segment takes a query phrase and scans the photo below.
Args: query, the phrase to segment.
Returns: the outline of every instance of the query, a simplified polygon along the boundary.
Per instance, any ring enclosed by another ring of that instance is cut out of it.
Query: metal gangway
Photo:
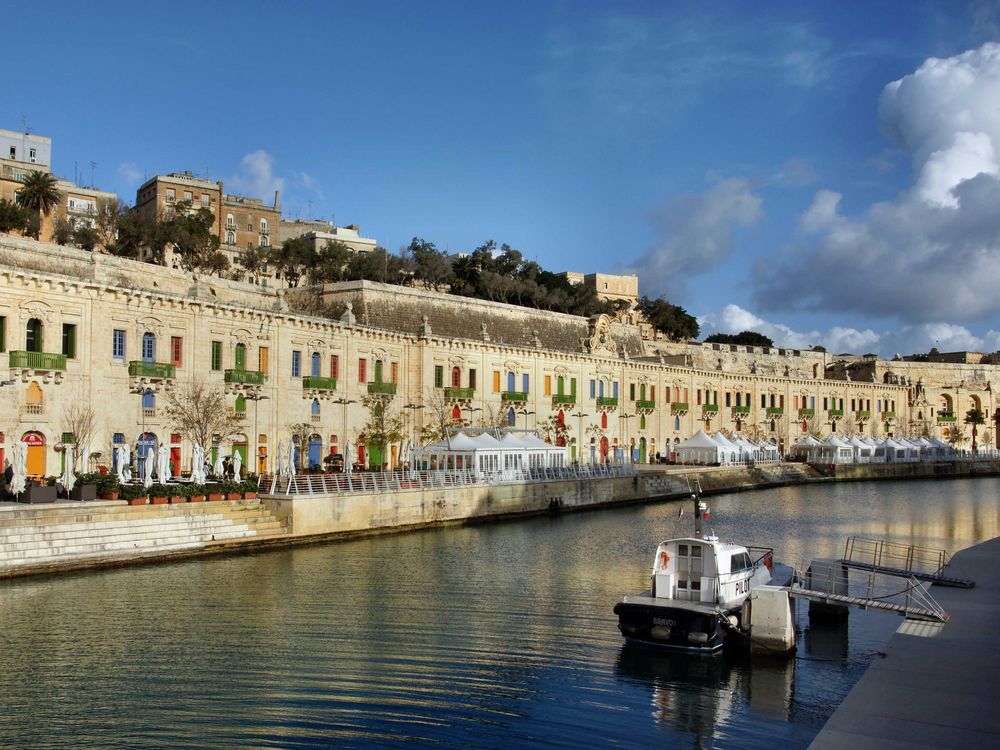
[[[846,565],[844,560],[830,559],[813,560],[803,573],[797,568],[791,585],[787,587],[790,596],[817,604],[840,608],[853,607],[899,614],[908,619],[942,622],[947,622],[950,616],[928,593],[924,584],[913,575],[869,569],[863,583],[856,580],[852,591],[850,576],[852,566]]]
[[[891,575],[908,576],[918,580],[944,586],[964,588],[972,588],[976,584],[970,579],[945,575],[944,570],[951,564],[951,558],[945,550],[883,540],[874,540],[851,536],[847,540],[843,557],[840,561],[845,567]]]

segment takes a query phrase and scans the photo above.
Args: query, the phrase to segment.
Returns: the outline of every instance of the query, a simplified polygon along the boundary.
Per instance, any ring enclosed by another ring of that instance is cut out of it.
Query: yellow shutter
[[[269,356],[269,351],[268,347],[261,346],[259,349],[259,372],[266,374],[268,373]]]
[[[500,393],[500,371],[493,371],[493,393]]]
[[[551,396],[551,376],[547,374],[544,378],[544,396]]]

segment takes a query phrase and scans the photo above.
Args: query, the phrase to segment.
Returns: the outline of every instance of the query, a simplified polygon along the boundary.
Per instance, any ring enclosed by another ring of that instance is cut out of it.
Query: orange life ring
[[[665,569],[668,565],[670,557],[667,551],[663,550],[660,554],[661,564],[660,568]]]

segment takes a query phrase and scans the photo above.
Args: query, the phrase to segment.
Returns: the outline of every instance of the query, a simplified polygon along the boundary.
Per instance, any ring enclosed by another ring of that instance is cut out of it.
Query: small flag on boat
[[[678,510],[678,514],[677,519],[683,518],[682,517],[684,513],[684,509],[682,505]]]

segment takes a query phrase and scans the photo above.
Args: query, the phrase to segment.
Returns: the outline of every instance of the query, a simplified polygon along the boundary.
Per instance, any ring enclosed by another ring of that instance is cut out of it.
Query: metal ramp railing
[[[797,568],[792,584],[788,589],[790,596],[822,604],[875,610],[899,614],[908,619],[915,619],[947,622],[950,616],[928,593],[924,584],[913,576],[870,570],[858,591],[860,582],[856,580],[852,591],[849,566],[844,565],[842,560],[813,560],[803,574]]]
[[[909,576],[923,581],[951,587],[972,588],[975,584],[972,580],[955,576],[946,576],[943,571],[952,561],[946,550],[883,540],[873,540],[852,536],[847,539],[843,558],[839,561],[847,567],[890,575]]]

